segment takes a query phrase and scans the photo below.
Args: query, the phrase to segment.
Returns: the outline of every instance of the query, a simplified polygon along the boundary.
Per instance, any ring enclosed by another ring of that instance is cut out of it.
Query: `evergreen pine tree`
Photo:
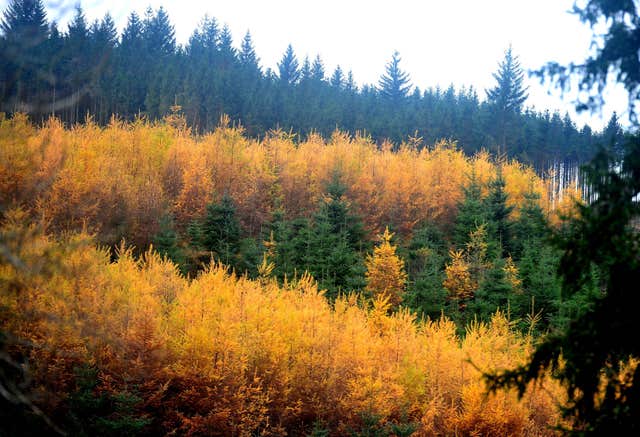
[[[379,81],[380,94],[385,98],[394,103],[398,103],[407,96],[411,86],[408,73],[405,72],[400,69],[399,64],[401,59],[397,50],[392,56],[391,61],[386,66],[384,76],[383,74]]]
[[[435,319],[439,318],[446,305],[447,293],[443,286],[446,249],[442,235],[432,224],[419,229],[415,232],[408,247],[406,269],[408,276],[407,289],[403,301],[408,307],[419,314]]]
[[[521,257],[524,251],[524,247],[529,243],[536,245],[542,245],[548,235],[547,220],[539,203],[540,195],[531,189],[529,192],[525,193],[523,202],[519,209],[519,214],[512,226],[512,240],[511,245],[512,251],[511,255],[517,260]]]
[[[122,33],[120,43],[116,48],[116,73],[114,90],[117,94],[115,98],[115,112],[129,119],[144,110],[144,101],[146,94],[146,66],[138,60],[145,58],[145,52],[143,34],[143,24],[138,15],[132,12]]]
[[[487,221],[488,217],[482,197],[482,188],[480,183],[474,170],[470,174],[468,184],[463,188],[464,194],[463,200],[458,205],[458,212],[455,223],[452,240],[455,246],[459,249],[464,249],[469,239],[470,233]]]
[[[259,59],[256,54],[251,35],[249,31],[247,31],[244,37],[241,45],[241,49],[239,53],[239,60],[241,65],[246,68],[260,73]]]
[[[160,229],[153,239],[154,248],[160,255],[170,259],[179,266],[183,265],[185,261],[185,257],[183,252],[179,245],[178,235],[175,231],[172,215],[164,215],[160,221]]]
[[[513,251],[512,240],[512,224],[510,219],[510,215],[513,207],[507,205],[507,194],[505,190],[505,182],[500,165],[499,165],[496,176],[489,186],[489,194],[485,201],[486,207],[488,214],[488,225],[489,237],[497,242],[501,248],[501,256],[506,257]]]
[[[363,287],[363,276],[361,254],[357,251],[357,247],[361,246],[363,231],[361,222],[349,213],[347,203],[338,194],[342,188],[338,188],[328,199],[322,201],[318,212],[315,216],[313,226],[310,231],[306,255],[306,262],[308,269],[319,282],[320,286],[326,289],[328,297],[335,298],[339,292],[346,292]]]
[[[283,85],[292,85],[297,83],[299,79],[300,73],[297,59],[295,55],[291,44],[289,44],[281,60],[278,64],[279,77],[280,81]]]
[[[342,89],[344,85],[344,75],[340,66],[338,65],[334,71],[334,72],[331,77],[330,82],[332,86],[338,89]]]
[[[519,113],[522,109],[524,103],[528,97],[527,90],[523,85],[524,77],[524,73],[521,67],[517,56],[514,55],[510,45],[505,52],[504,59],[500,62],[498,70],[493,76],[497,83],[493,88],[487,90],[487,97],[489,102],[496,106],[497,110],[501,112],[512,112]]]
[[[517,134],[513,131],[514,129],[516,117],[521,113],[522,107],[528,97],[527,90],[523,85],[524,75],[517,56],[513,55],[512,48],[510,45],[505,52],[505,56],[503,60],[499,65],[498,71],[493,75],[497,83],[495,87],[487,90],[487,98],[492,115],[494,125],[495,139],[498,147],[498,151],[503,153],[514,147],[514,139]]]
[[[520,310],[517,306],[517,301],[514,288],[512,283],[509,279],[505,270],[506,261],[502,258],[497,256],[489,266],[482,281],[481,281],[472,301],[469,305],[469,311],[485,321],[489,321],[493,313],[499,309],[505,313],[509,312],[513,316],[519,314]]]
[[[240,248],[240,227],[235,214],[236,209],[230,196],[225,194],[219,202],[207,205],[207,209],[206,216],[201,225],[201,243],[203,248],[213,254],[214,258],[226,265],[233,267],[237,265]]]
[[[89,35],[89,31],[83,10],[78,5],[73,19],[69,25],[65,42],[65,53],[67,61],[66,70],[70,87],[71,99],[72,104],[69,109],[71,122],[79,122],[87,112],[90,105],[87,94],[88,94],[90,82],[92,78],[90,60],[91,49]]]
[[[3,79],[5,96],[13,98],[2,101],[2,110],[30,110],[37,113],[44,110],[44,92],[49,90],[49,85],[41,79],[45,76],[48,54],[45,50],[49,32],[45,9],[42,0],[12,0],[4,12],[0,25],[2,33]]]
[[[311,76],[314,81],[318,82],[322,82],[325,78],[325,72],[324,65],[319,55],[317,55],[312,65],[311,70]]]

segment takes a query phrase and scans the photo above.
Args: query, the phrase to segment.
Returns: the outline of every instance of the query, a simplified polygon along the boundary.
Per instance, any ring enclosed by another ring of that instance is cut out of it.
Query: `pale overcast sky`
[[[338,64],[346,71],[352,70],[358,84],[376,84],[393,52],[398,50],[402,58],[401,67],[409,73],[413,84],[423,89],[438,86],[445,88],[453,83],[456,88],[473,85],[484,100],[484,90],[494,85],[493,75],[506,47],[511,44],[525,70],[538,68],[549,60],[564,63],[583,60],[589,49],[591,30],[568,12],[574,0],[397,0],[393,2],[376,0],[327,0],[310,2],[302,0],[211,0],[207,1],[143,0],[83,0],[81,4],[89,21],[101,18],[108,10],[121,30],[130,12],[135,11],[142,15],[148,6],[165,8],[174,24],[178,43],[184,44],[205,14],[216,18],[220,24],[228,24],[237,47],[246,31],[250,31],[263,68],[274,68],[290,42],[300,61],[307,55],[311,60],[319,53],[329,75]],[[549,85],[540,85],[536,78],[527,79],[530,96],[527,104],[541,110],[569,112],[580,126],[586,121],[597,130],[607,122],[614,109],[624,118],[626,113],[625,90],[614,91],[608,98],[609,103],[601,116],[575,115],[570,94],[561,99],[558,92],[548,95]],[[45,0],[51,19],[56,19],[63,29],[77,1]],[[3,11],[9,0],[0,0]]]

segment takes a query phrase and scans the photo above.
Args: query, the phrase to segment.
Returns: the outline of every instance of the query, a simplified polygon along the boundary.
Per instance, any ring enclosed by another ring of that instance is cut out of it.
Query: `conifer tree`
[[[144,99],[146,95],[146,83],[142,80],[145,76],[146,66],[142,63],[138,61],[144,52],[143,24],[138,15],[133,11],[129,16],[125,27],[122,33],[120,43],[116,50],[116,69],[115,88],[117,93],[114,111],[128,118],[143,111],[144,107]]]
[[[318,82],[322,82],[325,78],[325,74],[324,65],[319,55],[317,55],[312,64],[311,71],[311,76],[314,81]]]
[[[242,42],[241,47],[239,54],[239,58],[240,64],[244,67],[254,71],[260,72],[259,59],[256,54],[251,35],[249,31],[247,31],[244,37]]]
[[[65,43],[65,47],[67,63],[66,69],[69,75],[69,81],[72,104],[70,108],[70,114],[72,122],[79,122],[82,116],[86,113],[89,103],[87,94],[92,77],[91,73],[90,56],[91,51],[89,35],[89,31],[83,10],[78,6],[72,21],[68,26],[67,37]]]
[[[292,85],[297,83],[300,76],[300,72],[299,68],[298,61],[295,55],[291,44],[289,44],[281,60],[278,64],[279,77],[280,81],[284,85]]]
[[[339,89],[343,88],[344,84],[344,75],[340,66],[338,65],[334,71],[334,72],[331,77],[330,82],[332,86]]]
[[[407,289],[403,302],[410,308],[418,313],[436,320],[441,314],[446,305],[447,293],[443,286],[446,249],[442,233],[433,225],[428,225],[417,230],[414,234],[408,248],[406,269],[408,277]]]
[[[540,195],[531,189],[529,192],[525,193],[523,202],[519,209],[519,214],[512,226],[512,234],[513,236],[511,245],[512,249],[511,255],[518,261],[523,253],[526,245],[534,245],[538,246],[544,244],[545,240],[548,235],[547,220],[543,211],[540,205]]]
[[[512,224],[510,220],[510,215],[513,207],[507,205],[507,194],[505,190],[506,183],[502,174],[501,166],[498,166],[497,176],[491,181],[489,194],[485,202],[488,213],[488,229],[491,239],[495,240],[501,248],[501,256],[506,257],[513,250],[512,245]]]
[[[498,309],[511,315],[518,315],[520,310],[517,306],[517,300],[514,300],[515,295],[514,284],[509,276],[506,268],[507,264],[505,259],[497,257],[489,264],[483,279],[479,284],[473,300],[469,307],[470,311],[482,319],[489,320],[492,314]]]
[[[235,266],[237,262],[237,257],[240,251],[240,227],[235,214],[236,209],[230,196],[224,194],[219,203],[212,203],[207,206],[207,214],[201,226],[201,243],[204,249],[213,253],[214,257],[223,263],[230,266]]]
[[[361,288],[363,284],[362,259],[360,253],[363,249],[364,230],[360,219],[350,213],[348,204],[343,196],[345,188],[341,182],[338,174],[334,174],[332,181],[327,188],[329,196],[321,201],[319,211],[315,216],[313,226],[310,231],[307,249],[306,264],[309,270],[319,282],[320,286],[326,289],[330,298],[335,298],[339,293]]]
[[[408,73],[401,70],[399,64],[401,59],[397,50],[392,56],[391,61],[385,66],[385,74],[382,75],[379,81],[380,92],[383,97],[394,103],[398,103],[407,96],[411,86]]]
[[[164,215],[160,221],[160,229],[153,239],[154,249],[162,256],[164,256],[170,259],[176,264],[180,266],[184,265],[185,259],[184,254],[178,243],[179,243],[178,236],[175,231],[173,219],[171,215]]]
[[[375,298],[379,296],[387,297],[389,304],[393,307],[397,307],[403,300],[407,277],[404,267],[404,262],[396,253],[396,246],[391,244],[391,239],[393,235],[387,227],[382,235],[379,236],[380,240],[380,244],[374,248],[373,253],[367,256],[365,263],[366,267],[366,290]]]
[[[524,73],[517,57],[513,53],[511,44],[505,52],[504,59],[500,62],[498,70],[493,76],[497,83],[493,88],[487,90],[487,96],[488,100],[491,104],[495,105],[498,111],[505,113],[509,112],[518,113],[522,110],[522,106],[528,97],[527,88],[523,86],[524,77]]]
[[[494,88],[487,90],[487,98],[495,126],[495,140],[498,144],[498,151],[503,153],[515,146],[513,143],[515,134],[512,130],[518,115],[520,114],[524,103],[528,97],[527,90],[523,84],[524,78],[524,74],[517,57],[513,54],[511,45],[505,52],[505,56],[499,65],[498,71],[493,75],[497,83]]]
[[[458,205],[458,213],[456,218],[453,236],[453,242],[458,249],[463,249],[469,240],[470,233],[488,220],[487,213],[482,197],[482,188],[474,169],[469,176],[469,183],[463,189],[464,196],[462,201]]]
[[[47,63],[46,57],[52,55],[45,52],[46,45],[49,34],[49,28],[44,7],[42,0],[12,0],[4,12],[0,25],[2,36],[3,79],[5,86],[4,93],[14,98],[3,100],[1,109],[8,110],[27,110],[29,105],[34,105],[35,112],[40,111],[38,99],[43,91],[49,87],[42,81]],[[6,101],[13,100],[11,104]]]
[[[564,384],[568,401],[563,411],[570,420],[575,434],[590,435],[636,435],[639,429],[637,412],[640,408],[640,367],[636,366],[640,353],[640,344],[631,333],[636,331],[639,298],[635,284],[640,274],[640,238],[637,225],[639,212],[637,196],[640,192],[640,136],[628,137],[624,159],[617,159],[610,151],[602,150],[584,171],[598,196],[589,205],[577,205],[578,214],[569,220],[554,240],[562,252],[559,271],[562,276],[562,293],[566,296],[579,296],[593,281],[594,265],[598,270],[597,293],[586,297],[582,311],[573,318],[564,329],[545,337],[525,364],[510,371],[487,376],[491,387],[517,387],[521,394],[547,371],[554,370],[553,375]]]

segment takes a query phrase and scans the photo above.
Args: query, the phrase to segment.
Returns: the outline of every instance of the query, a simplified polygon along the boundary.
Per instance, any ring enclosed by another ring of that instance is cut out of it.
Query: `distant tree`
[[[325,78],[325,72],[324,65],[319,55],[317,55],[313,62],[311,69],[311,76],[315,81],[320,82],[324,80]]]
[[[353,72],[350,70],[347,75],[346,83],[344,88],[349,92],[355,93],[358,91],[357,86],[355,82],[355,80],[353,76]]]
[[[498,70],[493,76],[497,83],[493,88],[487,90],[487,95],[488,101],[496,106],[499,111],[519,113],[522,109],[524,103],[528,97],[527,90],[523,85],[524,77],[524,73],[521,67],[517,56],[514,55],[510,45],[505,52],[504,59],[500,62]]]
[[[524,78],[524,74],[519,62],[518,57],[513,54],[511,45],[505,52],[504,59],[500,62],[499,67],[497,72],[493,74],[496,81],[495,87],[487,90],[487,100],[493,115],[496,140],[500,152],[506,152],[508,148],[514,148],[515,134],[513,130],[516,124],[517,116],[521,113],[522,107],[528,96],[527,91],[523,84]]]
[[[90,105],[88,94],[90,84],[92,77],[92,66],[90,62],[91,50],[89,35],[89,31],[83,10],[78,5],[74,16],[68,27],[67,36],[65,42],[65,56],[67,63],[65,70],[68,75],[68,82],[70,89],[71,104],[69,108],[70,112],[70,118],[72,122],[79,122],[86,113]]]
[[[615,153],[620,154],[624,153],[623,148],[624,136],[622,128],[620,124],[619,118],[615,110],[612,115],[604,129],[602,135],[602,139],[605,146],[611,149]]]
[[[330,82],[333,87],[340,89],[342,89],[344,85],[345,77],[344,79],[344,74],[340,66],[338,65],[334,71],[334,72],[331,77]]]
[[[260,71],[259,60],[256,54],[251,35],[249,31],[247,31],[244,37],[241,45],[241,49],[239,55],[239,60],[242,66],[246,67],[258,72]]]
[[[146,12],[145,18],[143,22],[144,29],[143,34],[146,44],[147,54],[148,58],[156,62],[160,62],[162,57],[174,54],[176,46],[175,33],[174,27],[170,22],[169,16],[161,5],[155,13],[149,8]]]
[[[2,110],[30,110],[38,113],[42,108],[38,107],[42,92],[50,87],[42,79],[46,70],[48,54],[44,51],[49,34],[49,28],[43,2],[39,0],[12,0],[5,11],[0,24],[0,29],[2,33],[2,73],[0,81],[5,85],[1,88],[5,95],[2,102]]]
[[[326,289],[330,298],[335,298],[339,292],[346,292],[363,288],[362,253],[365,249],[363,242],[365,235],[364,229],[360,218],[351,213],[349,204],[344,197],[345,187],[340,180],[339,174],[335,174],[332,180],[327,187],[327,196],[321,200],[318,212],[314,215],[313,227],[310,229],[306,249],[306,267],[314,276],[318,280],[321,287]]]
[[[381,77],[379,81],[379,87],[381,95],[385,98],[395,103],[398,103],[407,96],[411,86],[408,73],[401,70],[399,66],[401,59],[397,50],[392,56],[391,61],[386,65],[385,72]]]
[[[516,303],[520,300],[514,299],[515,293],[514,285],[507,274],[506,263],[505,259],[498,257],[488,264],[483,280],[479,283],[472,302],[469,305],[469,309],[473,314],[486,321],[490,320],[492,314],[498,309],[511,314],[515,319],[519,314],[519,308],[516,308]]]
[[[524,251],[524,247],[529,243],[537,245],[543,244],[549,232],[547,227],[548,223],[543,210],[540,205],[540,195],[531,189],[529,192],[525,193],[523,201],[519,208],[518,218],[513,222],[512,229],[512,247],[511,255],[516,260],[520,259]]]
[[[220,52],[222,58],[223,68],[228,69],[235,60],[237,55],[237,51],[233,45],[233,41],[230,29],[227,25],[224,25],[220,34],[218,48]]]
[[[133,11],[129,16],[125,27],[122,33],[120,42],[116,50],[115,96],[115,112],[128,118],[144,110],[144,99],[146,95],[146,84],[144,80],[146,76],[146,65],[138,61],[144,54],[143,24],[138,15]]]
[[[300,73],[298,61],[295,55],[291,44],[289,44],[281,60],[278,64],[279,78],[281,83],[285,85],[289,85],[297,83],[300,77]]]
[[[98,104],[93,105],[96,109],[94,115],[100,123],[107,123],[111,116],[113,109],[110,103],[113,101],[111,89],[114,85],[114,54],[116,45],[118,42],[118,36],[114,21],[108,12],[99,23],[97,19],[89,30],[90,45],[92,54],[91,65],[91,70],[92,76],[90,80],[91,84],[90,90],[91,96]]]

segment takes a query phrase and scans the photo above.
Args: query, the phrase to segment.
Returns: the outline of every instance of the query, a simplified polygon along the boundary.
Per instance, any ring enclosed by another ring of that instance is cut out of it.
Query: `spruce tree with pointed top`
[[[401,70],[399,65],[401,60],[399,53],[395,51],[390,62],[385,66],[385,74],[382,75],[379,81],[380,94],[386,99],[394,103],[398,103],[408,95],[411,86],[408,73]]]
[[[12,0],[5,11],[0,22],[0,27],[3,42],[2,47],[3,69],[2,73],[6,97],[12,96],[12,99],[0,99],[2,106],[0,110],[24,110],[26,105],[33,106],[36,112],[42,110],[41,105],[45,103],[40,100],[44,91],[50,87],[42,78],[46,69],[47,62],[45,50],[49,32],[45,9],[42,0]]]
[[[454,226],[453,235],[453,244],[460,250],[464,248],[469,240],[469,235],[479,226],[487,222],[488,218],[488,213],[483,203],[482,192],[482,187],[473,169],[469,177],[469,181],[467,185],[463,187],[464,198],[458,204],[458,212]]]
[[[502,169],[499,165],[496,176],[489,184],[489,193],[485,201],[486,208],[488,212],[488,221],[487,221],[490,240],[495,240],[501,249],[501,255],[506,258],[512,251],[512,224],[510,218],[513,207],[507,204],[508,195],[505,189],[506,183],[502,173]]]
[[[512,131],[516,123],[517,116],[521,113],[524,103],[528,97],[527,92],[528,88],[524,86],[524,73],[517,56],[513,54],[511,44],[505,52],[504,58],[499,64],[498,71],[493,76],[497,84],[492,88],[487,90],[487,100],[493,118],[495,137],[499,152],[505,152],[512,147],[516,133]]]
[[[295,84],[298,82],[300,75],[299,65],[291,44],[289,44],[281,60],[278,64],[279,77],[280,81],[283,85],[290,85]]]

